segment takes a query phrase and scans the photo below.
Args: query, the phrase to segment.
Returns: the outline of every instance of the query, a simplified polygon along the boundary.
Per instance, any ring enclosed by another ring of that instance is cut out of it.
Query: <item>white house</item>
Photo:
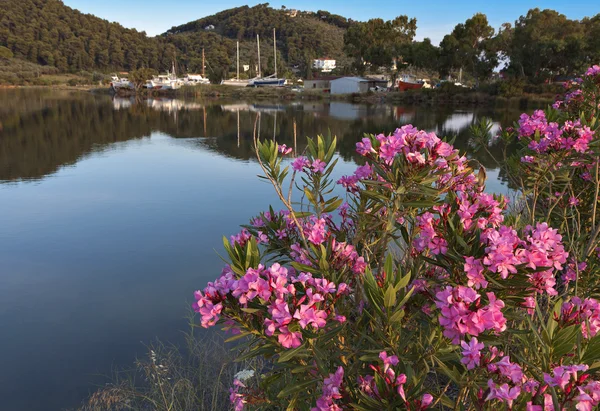
[[[334,69],[336,68],[336,60],[327,58],[318,58],[320,59],[315,59],[313,62],[313,68],[321,71],[322,72],[330,72]]]
[[[330,94],[341,94],[364,93],[368,92],[372,88],[378,87],[383,88],[387,88],[387,80],[368,79],[359,77],[343,77],[330,81]]]

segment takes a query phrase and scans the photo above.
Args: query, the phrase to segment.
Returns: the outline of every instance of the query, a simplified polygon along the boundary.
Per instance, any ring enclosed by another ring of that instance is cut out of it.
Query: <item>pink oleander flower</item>
[[[502,402],[506,402],[509,408],[511,408],[513,401],[517,399],[521,392],[521,388],[517,386],[512,388],[507,384],[498,385],[490,379],[488,382],[488,386],[490,390],[490,394],[486,397],[486,401],[497,399]]]
[[[318,310],[311,306],[303,304],[294,314],[294,318],[299,320],[300,326],[304,329],[310,324],[316,329],[325,327],[327,315],[326,311],[322,310]]]
[[[372,146],[371,140],[368,138],[363,138],[360,142],[356,143],[356,150],[360,155],[365,156],[370,153],[376,153]]]
[[[317,400],[316,407],[311,408],[311,411],[341,411],[341,408],[333,401],[342,398],[342,388],[344,372],[343,367],[339,366],[334,374],[329,374],[329,377],[324,379],[323,384],[321,397]]]
[[[553,375],[551,376],[550,374],[544,373],[544,381],[552,387],[560,387],[563,391],[571,381],[576,382],[578,378],[577,373],[581,371],[586,371],[589,367],[584,364],[580,365],[562,366],[553,368]]]
[[[533,163],[535,160],[533,156],[525,155],[527,156],[522,157],[521,160],[522,162],[527,163]]]
[[[311,166],[312,171],[316,173],[323,173],[325,169],[326,165],[327,164],[323,161],[319,159],[314,159]]]
[[[307,158],[303,156],[298,156],[292,163],[292,167],[294,171],[301,172],[306,167],[310,167],[311,163],[310,162]]]
[[[382,351],[379,355],[379,357],[382,361],[384,365],[383,367],[383,371],[386,372],[389,367],[392,366],[396,366],[399,362],[399,361],[398,357],[394,355],[390,356],[388,356],[386,352]]]
[[[461,345],[463,349],[462,353],[463,357],[460,361],[465,364],[468,370],[474,369],[480,365],[481,353],[480,351],[484,348],[484,343],[479,343],[476,337],[474,337],[467,343],[461,340]]]
[[[485,288],[489,285],[482,273],[484,269],[481,260],[476,259],[473,257],[466,257],[465,259],[464,270],[467,276],[468,280],[467,285],[476,289]]]
[[[292,152],[292,148],[290,147],[288,147],[284,144],[283,144],[278,147],[279,154],[280,152],[282,155],[286,155]]]
[[[423,395],[420,401],[420,409],[423,410],[427,409],[429,406],[433,401],[433,396],[430,394],[427,393]]]
[[[325,228],[326,226],[326,222],[324,218],[321,218],[313,223],[310,227],[310,231],[307,238],[310,242],[316,245],[323,243],[325,240],[326,232]]]
[[[598,65],[593,65],[592,67],[588,68],[585,74],[585,75],[589,77],[598,75],[599,73],[600,75],[600,66]]]
[[[281,345],[285,348],[294,348],[299,347],[302,343],[302,334],[299,332],[289,332],[287,325],[279,328],[280,333],[278,336],[278,340]]]
[[[397,386],[397,392],[404,401],[406,402],[406,397],[404,389],[404,384],[406,383],[407,379],[406,375],[404,374],[399,374],[395,381],[395,385]]]

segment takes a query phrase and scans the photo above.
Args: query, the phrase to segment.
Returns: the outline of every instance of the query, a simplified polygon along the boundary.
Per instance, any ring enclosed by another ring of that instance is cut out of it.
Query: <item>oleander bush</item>
[[[480,127],[477,144],[519,144],[518,156],[500,161],[518,195],[508,211],[508,199],[485,191],[485,171],[436,135],[405,125],[390,135],[367,135],[356,146],[365,164],[336,182],[347,190],[344,198],[336,195],[334,175],[336,138],[324,137],[309,139],[306,153],[291,160],[291,149],[271,141],[255,141],[258,161],[285,208],[263,212],[230,239],[224,238],[227,263],[220,276],[195,295],[194,307],[204,328],[220,324],[241,345],[238,360],[265,359],[265,366],[247,373],[260,377],[247,381],[242,373],[235,378],[229,396],[235,409],[278,409],[301,410],[465,409],[590,410],[600,404],[600,279],[598,263],[600,225],[598,115],[600,100],[600,67],[594,65],[581,80],[571,83],[565,98],[547,110],[522,115],[515,127],[504,130],[495,142],[489,140],[489,128]]]

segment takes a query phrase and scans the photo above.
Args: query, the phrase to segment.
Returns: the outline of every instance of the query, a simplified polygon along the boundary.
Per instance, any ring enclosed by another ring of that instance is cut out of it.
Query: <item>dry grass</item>
[[[182,350],[176,347],[159,343],[149,345],[147,357],[136,360],[134,368],[116,373],[111,383],[93,393],[78,411],[110,411],[133,410],[173,411],[226,410],[230,408],[229,391],[235,374],[243,369],[262,369],[263,364],[255,359],[252,363],[234,363],[236,353],[226,346],[222,338],[217,336],[199,338],[191,334],[186,337],[186,349]]]

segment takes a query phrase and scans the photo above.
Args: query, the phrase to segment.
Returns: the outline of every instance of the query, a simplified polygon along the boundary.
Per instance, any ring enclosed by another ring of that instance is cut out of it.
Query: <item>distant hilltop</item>
[[[278,56],[282,66],[300,68],[312,64],[312,60],[320,56],[328,56],[342,62],[348,60],[343,51],[344,32],[353,21],[325,11],[311,12],[284,9],[274,9],[263,3],[253,7],[245,6],[231,9],[175,27],[160,36],[150,37],[146,34],[68,7],[58,0],[4,0],[0,9],[0,45],[9,49],[15,57],[42,65],[55,66],[60,72],[99,71],[130,71],[144,67],[164,71],[170,67],[174,57],[182,71],[198,72],[202,70],[201,52],[205,48],[207,71],[221,70],[235,65],[236,41],[240,41],[240,62],[253,68],[256,63],[256,35],[261,35],[263,65],[272,66],[272,28],[277,30]]]

